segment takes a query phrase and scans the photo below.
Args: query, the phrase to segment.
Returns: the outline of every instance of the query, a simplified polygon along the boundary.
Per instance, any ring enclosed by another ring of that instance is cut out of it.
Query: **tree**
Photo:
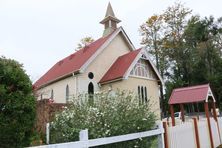
[[[56,115],[56,119],[54,120],[50,131],[51,135],[50,139],[53,143],[73,141],[79,141],[79,132],[84,129],[88,129],[89,133],[89,139],[92,139],[120,135],[144,131],[149,130],[154,127],[155,121],[155,114],[151,111],[149,103],[145,104],[140,104],[138,100],[140,99],[128,92],[117,92],[116,94],[104,93],[94,95],[93,101],[89,100],[83,96],[80,96],[76,99],[69,105],[67,109]],[[150,147],[150,141],[147,139],[139,139],[141,140],[136,140],[103,146],[104,147],[113,147],[117,148],[128,147]]]
[[[149,18],[148,19],[144,24],[140,26],[140,32],[142,36],[142,40],[141,44],[145,46],[148,51],[154,58],[153,58],[157,68],[160,73],[162,78],[164,78],[164,73],[167,68],[167,63],[165,62],[166,56],[162,45],[163,37],[163,26],[164,28],[163,16],[161,15],[154,15]],[[160,104],[161,108],[163,111],[162,113],[165,111],[162,101],[163,103],[163,87],[161,84],[160,89]],[[164,116],[163,113],[162,116],[162,117]]]
[[[78,43],[76,50],[77,51],[83,48],[93,42],[95,40],[91,37],[87,36],[87,37],[81,39],[80,42],[81,43]]]
[[[222,96],[221,92],[222,88],[220,84],[222,81],[222,71],[221,46],[222,38],[221,40],[222,31],[221,20],[219,19],[215,21],[214,17],[210,16],[209,18],[205,17],[206,18],[202,19],[198,16],[193,16],[189,21],[187,26],[185,30],[184,37],[186,41],[187,46],[192,49],[193,49],[193,57],[194,61],[192,65],[193,69],[192,76],[191,74],[190,80],[193,84],[204,83],[210,83],[217,100],[218,104],[222,98]]]
[[[155,62],[158,69],[162,77],[165,81],[170,81],[173,79],[177,81],[181,81],[183,79],[181,78],[183,71],[187,71],[187,61],[183,60],[184,54],[188,56],[189,51],[183,50],[184,43],[183,40],[183,35],[184,27],[186,24],[186,20],[187,16],[191,13],[190,9],[186,8],[180,3],[175,3],[174,5],[167,8],[162,14],[158,15],[154,15],[148,18],[145,24],[143,24],[140,28],[141,33],[142,37],[142,44],[149,48],[148,49]],[[163,103],[168,101],[163,101],[163,88],[160,89],[161,99],[161,107],[163,112],[166,112],[165,106],[164,108]],[[184,77],[188,77],[185,74]]]
[[[25,73],[26,72],[22,69],[22,65],[17,62],[13,60],[4,58],[5,57],[0,57],[0,147],[6,147],[4,148],[15,147],[22,147],[29,146],[35,120],[35,114],[36,116],[35,107],[35,101],[34,97],[32,93],[32,84],[29,78]]]
[[[173,79],[177,81],[183,81],[183,79],[189,77],[189,63],[190,59],[189,59],[191,51],[187,48],[185,47],[183,37],[184,30],[187,23],[187,18],[191,13],[192,11],[188,8],[186,8],[183,4],[179,3],[175,3],[174,5],[167,8],[163,14],[165,25],[165,33],[163,41],[163,45],[167,54],[168,54],[170,67],[173,75]],[[172,74],[168,73],[168,78],[172,79]]]
[[[210,83],[218,102],[222,99],[222,87],[220,86],[222,79],[222,64],[222,58],[221,60],[222,52],[222,18],[215,20],[212,16],[208,18],[207,17],[203,18],[199,16],[191,16],[191,10],[180,3],[175,3],[174,5],[167,8],[162,14],[158,15],[154,15],[150,17],[143,27],[142,30],[143,43],[149,48],[151,55],[159,62],[155,62],[158,68],[161,64],[161,59],[163,56],[164,65],[163,63],[164,68],[162,70],[159,68],[161,74],[164,79],[166,88],[165,92],[166,92],[164,101],[166,106],[171,93],[174,88],[195,85],[199,84]]]

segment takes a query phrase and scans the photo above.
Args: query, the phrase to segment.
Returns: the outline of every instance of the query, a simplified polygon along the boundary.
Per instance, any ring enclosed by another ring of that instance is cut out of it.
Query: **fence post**
[[[49,143],[50,138],[49,140],[50,135],[49,137],[50,133],[50,123],[46,123],[46,143],[49,144]]]
[[[161,131],[161,133],[162,134],[158,135],[158,148],[165,148],[164,139],[164,131],[163,124],[161,121],[158,125],[158,127]]]
[[[169,141],[168,137],[169,139],[168,134],[168,126],[166,122],[163,122],[164,132],[164,142],[165,146],[164,144],[165,148],[169,148],[169,142],[168,139]]]
[[[200,148],[200,145],[199,134],[197,120],[197,118],[193,118],[194,127],[195,133],[196,142],[197,148]]]
[[[84,130],[81,130],[79,134],[79,140],[82,141],[88,141],[88,129]],[[88,148],[88,146],[84,146],[83,148]],[[87,143],[87,145],[88,145],[88,144]]]

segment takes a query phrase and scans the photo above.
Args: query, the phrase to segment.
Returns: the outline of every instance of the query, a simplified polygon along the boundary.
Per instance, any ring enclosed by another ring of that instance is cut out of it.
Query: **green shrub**
[[[87,99],[83,95],[73,101],[65,110],[60,113],[56,115],[55,121],[51,124],[51,135],[50,139],[51,143],[56,143],[74,141],[79,141],[79,132],[84,129],[88,129],[90,139],[113,136],[145,131],[150,130],[154,126],[155,122],[155,115],[150,109],[149,103],[145,104],[139,104],[139,99],[135,96],[130,93],[126,92],[118,92],[114,95],[110,95],[109,93],[101,93],[93,96],[93,100]],[[140,139],[138,140],[134,140],[130,142],[120,142],[122,143],[108,145],[102,147],[133,147],[137,146],[141,147],[141,143],[146,148],[150,142],[146,139]]]
[[[33,130],[35,120],[36,112],[36,102],[34,97],[32,93],[32,84],[29,78],[25,73],[21,64],[13,60],[7,59],[3,57],[0,57],[0,148],[9,148],[29,146]]]

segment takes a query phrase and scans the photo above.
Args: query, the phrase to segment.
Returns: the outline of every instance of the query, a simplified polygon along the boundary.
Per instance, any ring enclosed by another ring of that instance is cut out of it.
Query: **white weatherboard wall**
[[[169,145],[170,148],[196,148],[195,134],[194,129],[193,122],[186,122],[186,123],[179,125],[177,125],[173,127],[169,127],[168,129]]]

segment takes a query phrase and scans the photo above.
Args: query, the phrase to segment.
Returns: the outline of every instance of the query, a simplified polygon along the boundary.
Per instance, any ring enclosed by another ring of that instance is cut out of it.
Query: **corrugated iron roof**
[[[111,34],[109,35],[101,38],[97,40],[83,48],[76,52],[63,59],[58,62],[47,72],[38,80],[34,83],[34,87],[37,88],[38,88],[55,80],[68,74],[70,74],[79,70],[87,61],[105,42],[111,35]]]

